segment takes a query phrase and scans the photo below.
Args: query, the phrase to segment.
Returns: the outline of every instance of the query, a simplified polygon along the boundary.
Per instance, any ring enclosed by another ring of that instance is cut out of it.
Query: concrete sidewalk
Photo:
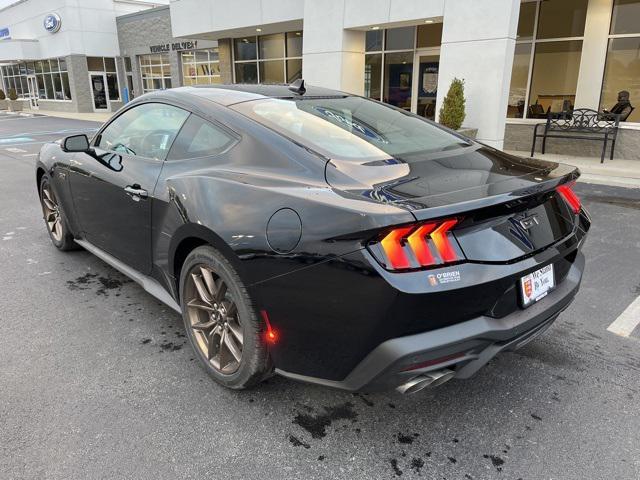
[[[611,160],[605,159],[605,163],[600,163],[600,158],[592,157],[578,157],[565,155],[551,154],[535,154],[533,158],[554,162],[558,162],[573,165],[579,168],[582,174],[579,181],[587,183],[601,184],[626,187],[631,188],[640,188],[640,152],[637,160],[627,160],[617,159]],[[509,153],[529,158],[531,152],[515,151],[507,151]]]
[[[41,110],[25,110],[21,113],[29,114],[42,115],[63,118],[81,120],[103,122],[107,121],[113,114],[115,112],[95,113],[96,112],[88,113],[67,112],[51,111],[45,110],[39,109]]]

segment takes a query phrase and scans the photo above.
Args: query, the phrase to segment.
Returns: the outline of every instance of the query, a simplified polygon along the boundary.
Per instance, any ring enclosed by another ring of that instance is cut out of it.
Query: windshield
[[[268,99],[244,102],[231,107],[266,126],[329,158],[362,162],[389,159],[403,159],[407,157],[461,148],[471,145],[461,138],[431,124],[418,117],[374,101],[359,97],[313,98],[303,99]]]

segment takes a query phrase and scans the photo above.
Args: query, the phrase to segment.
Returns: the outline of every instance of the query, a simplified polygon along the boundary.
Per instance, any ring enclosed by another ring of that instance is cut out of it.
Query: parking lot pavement
[[[80,133],[85,133],[91,136],[101,124],[97,122],[92,122],[43,116],[36,114],[15,115],[0,111],[0,155],[8,156],[17,159],[27,159],[35,157],[44,143],[69,135]]]
[[[0,308],[0,479],[122,478],[341,479],[425,478],[430,479],[640,479],[640,333],[636,327],[627,337],[606,330],[640,295],[640,191],[587,184],[577,188],[595,221],[584,249],[588,265],[579,297],[547,333],[517,352],[502,354],[469,381],[454,381],[409,397],[392,392],[359,396],[274,377],[253,391],[232,392],[216,386],[198,366],[185,338],[180,317],[143,292],[141,288],[86,252],[61,253],[52,247],[43,224],[35,187],[32,157],[9,151],[0,142],[0,258],[2,262]],[[0,140],[17,134],[42,141],[50,137],[32,132],[93,129],[94,124],[35,118],[0,122]],[[40,144],[26,142],[25,151],[34,153]]]

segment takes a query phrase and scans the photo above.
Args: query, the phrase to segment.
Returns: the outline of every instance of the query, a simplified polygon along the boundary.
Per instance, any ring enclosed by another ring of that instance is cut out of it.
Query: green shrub
[[[16,91],[14,88],[10,88],[8,91],[8,99],[14,101],[18,99],[18,97]]]
[[[439,122],[443,125],[454,130],[458,130],[462,125],[466,116],[465,109],[464,86],[464,81],[457,78],[454,78],[451,83],[449,90],[443,102],[439,115]]]
[[[1,88],[0,91],[0,101],[5,100],[6,98],[6,96],[3,90]]]

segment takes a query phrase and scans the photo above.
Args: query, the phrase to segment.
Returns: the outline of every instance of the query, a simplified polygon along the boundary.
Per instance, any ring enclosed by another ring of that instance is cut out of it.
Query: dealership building
[[[616,104],[618,91],[628,91],[632,105],[640,105],[640,0],[198,0],[147,1],[138,0],[20,0],[0,10],[0,68],[3,90],[14,88],[27,109],[60,110],[84,112],[114,111],[129,99],[145,92],[184,85],[228,83],[284,83],[303,77],[308,83],[371,97],[434,120],[453,77],[464,79],[467,108],[466,126],[478,129],[478,139],[497,148],[529,149],[532,125],[551,112],[561,112],[574,108],[609,109]],[[636,108],[623,124],[616,151],[617,157],[636,158],[640,139],[640,108]],[[567,153],[594,154],[601,147],[583,142],[557,141],[552,147]]]

